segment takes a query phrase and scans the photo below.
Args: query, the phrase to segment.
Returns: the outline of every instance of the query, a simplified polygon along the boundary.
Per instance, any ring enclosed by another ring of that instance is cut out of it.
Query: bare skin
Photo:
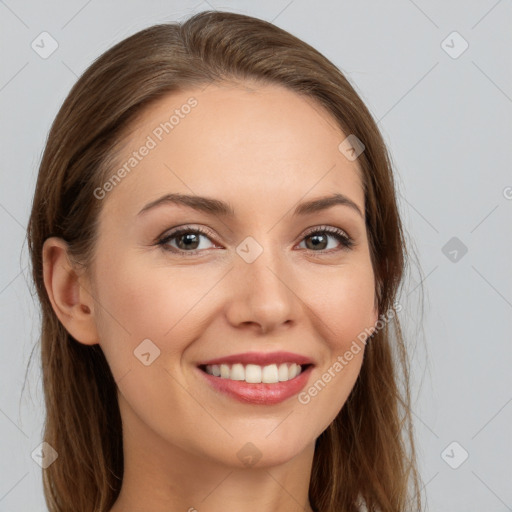
[[[206,88],[175,93],[150,106],[138,121],[119,157],[120,166],[152,136],[157,145],[103,198],[94,263],[86,275],[74,270],[66,257],[66,245],[57,238],[48,239],[44,248],[45,284],[58,318],[77,341],[91,345],[100,343],[116,380],[122,421],[125,466],[122,490],[111,512],[219,512],[224,510],[282,512],[312,511],[308,497],[315,441],[339,413],[356,381],[363,359],[364,347],[333,377],[332,366],[360,334],[377,322],[373,275],[364,217],[364,195],[357,162],[348,160],[337,147],[346,137],[320,105],[278,86],[212,84]],[[271,352],[280,350],[305,355],[315,361],[306,391],[331,368],[331,381],[305,404],[295,395],[275,405],[245,404],[219,392],[206,382],[197,367],[201,361],[243,352]],[[228,202],[236,213],[233,219],[168,203],[140,212],[146,205],[168,193],[204,196]],[[362,212],[341,204],[305,215],[293,215],[297,204],[339,193],[349,197]],[[192,96],[198,102],[160,142],[152,131]],[[207,229],[209,234],[197,234],[197,244],[188,249],[183,234],[158,246],[158,240],[173,228],[182,226]],[[133,353],[145,338],[161,351],[151,364],[145,365]],[[250,264],[236,250],[249,235],[263,250]],[[324,227],[341,229],[355,244],[348,249],[331,233],[321,233]],[[246,445],[258,461],[247,466],[238,453]],[[317,236],[318,248],[310,242]]]

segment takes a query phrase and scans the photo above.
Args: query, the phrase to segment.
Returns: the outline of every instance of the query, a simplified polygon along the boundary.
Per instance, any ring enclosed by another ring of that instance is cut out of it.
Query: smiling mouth
[[[202,371],[217,378],[235,381],[243,381],[247,383],[254,384],[264,383],[265,384],[271,384],[293,380],[313,364],[300,364],[289,362],[284,363],[264,365],[246,364],[237,363],[233,364],[223,364],[201,365],[199,367]]]

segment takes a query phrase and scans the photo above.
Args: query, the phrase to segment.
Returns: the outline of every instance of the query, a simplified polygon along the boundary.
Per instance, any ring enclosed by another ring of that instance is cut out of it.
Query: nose
[[[283,325],[289,325],[295,323],[300,313],[301,302],[293,290],[294,283],[292,270],[283,255],[265,248],[258,258],[250,264],[241,258],[236,261],[235,266],[230,276],[230,298],[226,308],[226,314],[229,321],[235,327],[249,326],[264,334],[276,329]]]

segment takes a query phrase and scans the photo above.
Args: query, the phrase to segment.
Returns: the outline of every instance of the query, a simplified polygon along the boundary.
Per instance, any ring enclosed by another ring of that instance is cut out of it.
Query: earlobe
[[[91,345],[99,343],[94,316],[93,298],[84,285],[84,278],[80,276],[68,257],[68,247],[65,241],[56,237],[51,237],[44,242],[43,249],[43,268],[44,284],[54,311],[60,321],[73,338],[84,344]]]

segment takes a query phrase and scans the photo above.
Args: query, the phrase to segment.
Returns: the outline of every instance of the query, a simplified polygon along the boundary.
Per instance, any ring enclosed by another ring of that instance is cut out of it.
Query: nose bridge
[[[238,246],[236,250],[239,257],[238,266],[242,274],[246,274],[251,288],[260,287],[266,288],[271,287],[280,290],[284,285],[282,281],[287,273],[287,268],[286,255],[282,246],[274,240],[272,233],[258,233],[257,237],[249,236],[244,239]]]

